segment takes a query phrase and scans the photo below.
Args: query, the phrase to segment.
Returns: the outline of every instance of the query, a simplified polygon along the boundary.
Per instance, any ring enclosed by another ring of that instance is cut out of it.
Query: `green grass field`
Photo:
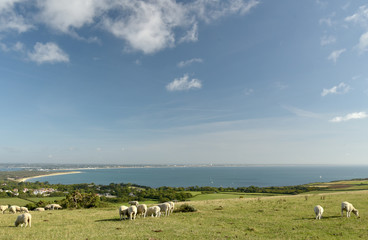
[[[98,209],[66,210],[39,212],[32,212],[32,228],[14,228],[14,222],[17,215],[7,213],[0,216],[0,233],[1,239],[54,239],[171,239],[318,239],[368,239],[368,200],[368,191],[354,191],[344,193],[340,192],[329,194],[312,194],[292,196],[282,196],[194,201],[187,202],[199,210],[193,213],[175,213],[167,217],[155,218],[138,218],[133,221],[120,221],[119,219],[117,207]],[[361,218],[353,216],[349,219],[340,216],[340,205],[342,201],[350,201],[360,212]],[[315,220],[313,209],[316,204],[322,205],[325,210],[322,220]]]

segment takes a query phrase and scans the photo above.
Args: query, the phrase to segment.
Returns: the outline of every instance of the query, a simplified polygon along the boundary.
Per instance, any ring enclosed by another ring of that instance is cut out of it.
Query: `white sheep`
[[[54,210],[55,209],[62,209],[62,207],[58,204],[52,204]]]
[[[169,203],[170,207],[170,208],[169,212],[172,213],[173,213],[175,204],[174,203],[173,201],[170,201],[165,203]]]
[[[316,215],[316,219],[321,219],[322,217],[323,212],[324,210],[322,206],[318,205],[314,207],[314,211]]]
[[[165,214],[165,216],[169,216],[170,211],[170,207],[171,208],[169,203],[163,203],[156,205],[160,207],[160,212],[164,212]],[[161,216],[161,213],[160,214]]]
[[[152,206],[154,207],[149,207],[147,210],[146,215],[148,216],[155,217],[153,216],[157,217],[160,216],[160,211],[161,211],[159,206]]]
[[[144,218],[146,215],[147,209],[147,205],[145,204],[141,204],[137,206],[137,215],[142,215]]]
[[[8,209],[8,206],[6,205],[0,205],[0,210],[2,213],[3,215],[5,211],[6,210]]]
[[[39,208],[34,209],[34,211],[45,211],[45,208],[43,208],[39,207]]]
[[[30,228],[31,226],[31,214],[27,213],[25,213],[20,215],[19,215],[16,220],[15,223],[15,227],[18,227],[16,226],[21,225],[22,228],[24,223],[26,228],[28,224]]]
[[[22,212],[29,213],[28,208],[24,207],[20,207],[20,212]]]
[[[130,201],[128,202],[131,206],[132,205],[138,206],[139,204],[139,202],[137,201]]]
[[[126,206],[120,206],[119,209],[119,214],[120,220],[123,220],[125,216],[128,216],[128,207]]]
[[[136,217],[137,211],[137,207],[135,205],[131,205],[128,209],[129,220],[134,220]]]
[[[58,204],[49,204],[45,206],[46,211],[47,210],[51,210],[60,209],[63,208]]]
[[[345,210],[347,213],[347,217],[350,217],[352,211],[357,217],[359,217],[359,213],[358,211],[351,203],[347,202],[342,202],[341,207],[341,216],[343,216],[343,211]]]
[[[9,212],[12,213],[16,213],[17,211],[17,206],[10,206],[9,208]],[[20,211],[20,206],[19,209]]]

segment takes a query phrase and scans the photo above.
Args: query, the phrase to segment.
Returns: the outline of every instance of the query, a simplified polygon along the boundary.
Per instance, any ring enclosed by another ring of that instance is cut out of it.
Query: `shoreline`
[[[35,176],[22,178],[15,180],[18,182],[25,182],[30,179],[45,177],[53,176],[64,175],[70,174],[74,174],[83,173],[79,171],[72,171],[70,172],[65,172],[53,173],[42,175]]]

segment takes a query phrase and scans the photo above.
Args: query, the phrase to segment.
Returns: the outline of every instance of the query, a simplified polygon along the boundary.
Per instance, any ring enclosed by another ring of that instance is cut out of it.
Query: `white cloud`
[[[234,14],[245,14],[258,5],[260,2],[256,0],[245,1],[243,0],[230,0],[232,1],[214,0],[210,1],[206,0],[197,0],[188,6],[192,11],[196,12],[197,17],[204,20],[206,22],[210,22],[214,20],[218,19],[222,17]]]
[[[177,65],[179,67],[185,67],[190,65],[194,63],[201,63],[204,61],[200,58],[195,58],[188,60],[179,62]]]
[[[171,0],[140,1],[120,1],[117,8],[115,6],[115,11],[121,13],[116,18],[105,16],[103,22],[103,27],[117,37],[125,40],[128,46],[127,50],[136,50],[141,51],[146,54],[151,54],[166,48],[175,46],[176,40],[175,29],[182,29],[186,30],[184,35],[179,38],[178,43],[198,40],[198,21],[202,20],[208,23],[214,20],[233,14],[244,14],[248,12],[260,2],[253,0],[248,1],[242,0],[231,0],[226,1],[214,0],[210,1],[206,0],[196,0],[190,3],[181,3]]]
[[[321,96],[325,96],[329,94],[344,94],[346,93],[351,89],[350,86],[342,82],[340,84],[329,89],[323,89],[322,94],[321,92]]]
[[[27,31],[34,27],[33,26],[33,25],[29,23],[20,15],[16,13],[14,9],[16,5],[22,2],[24,2],[24,0],[1,0],[0,3],[0,32],[5,31],[17,31],[18,33],[22,33]]]
[[[341,50],[336,50],[331,53],[328,57],[327,59],[333,61],[335,63],[336,63],[341,54],[345,52],[347,50],[345,49],[339,49]]]
[[[357,12],[354,14],[345,18],[346,23],[347,22],[350,22],[358,24],[360,24],[365,27],[367,27],[368,25],[368,10],[367,6],[363,5],[364,6],[360,6]]]
[[[115,36],[119,38],[124,39],[132,50],[138,50],[142,51],[146,54],[150,54],[168,47],[173,47],[175,42],[175,36],[173,29],[182,25],[186,20],[186,11],[184,6],[173,1],[163,0],[158,0],[156,1],[133,1],[121,2],[120,7],[121,14],[115,19],[107,17],[104,20],[104,28],[111,32]]]
[[[362,34],[359,40],[359,42],[357,46],[359,52],[362,53],[368,50],[368,32],[367,32],[363,34]]]
[[[180,43],[183,42],[194,42],[198,41],[198,27],[197,23],[194,23],[192,28],[187,31],[186,35],[182,37],[179,41]]]
[[[100,43],[100,39],[93,36],[81,36],[81,29],[88,30],[98,29],[109,32],[126,43],[125,50],[141,51],[146,54],[151,54],[166,48],[174,47],[178,43],[198,41],[199,21],[209,23],[220,18],[235,14],[244,15],[260,3],[256,0],[197,0],[187,1],[165,0],[76,0],[37,0],[32,4],[25,0],[0,0],[0,31],[16,30],[20,33],[27,31],[31,28],[35,28],[33,24],[43,24],[52,29],[83,41]],[[82,31],[85,34],[92,31]],[[27,11],[30,7],[33,11]]]
[[[197,79],[193,79],[189,81],[189,77],[186,73],[182,78],[178,78],[173,81],[166,86],[166,89],[169,91],[180,91],[194,89],[199,89],[203,86],[202,85],[201,81]]]
[[[57,44],[50,42],[44,44],[37,42],[34,47],[34,48],[33,52],[28,52],[28,56],[30,60],[39,63],[37,64],[47,63],[68,62],[69,62],[69,58],[67,54],[61,49],[59,47]]]
[[[73,29],[77,29],[94,22],[94,18],[100,14],[107,9],[107,1],[103,0],[74,0],[70,1],[50,0],[46,1],[38,0],[36,5],[40,8],[40,13],[38,17],[40,21],[41,21],[50,27],[65,33],[69,33]]]
[[[335,43],[336,42],[336,38],[333,36],[324,36],[322,37],[320,42],[321,46],[323,46]]]
[[[365,112],[353,112],[355,113],[351,113],[344,116],[338,116],[330,120],[330,122],[343,122],[355,119],[363,119],[368,117],[368,114]]]
[[[1,42],[0,43],[0,49],[5,52],[13,51],[18,52],[23,52],[25,48],[23,43],[19,42],[16,42],[11,48],[9,45],[9,47],[5,44]]]

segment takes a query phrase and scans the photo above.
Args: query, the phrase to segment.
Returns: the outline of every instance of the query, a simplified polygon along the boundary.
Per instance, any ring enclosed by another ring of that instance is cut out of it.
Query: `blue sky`
[[[367,99],[368,95],[368,4],[364,1],[324,1],[200,0],[181,1],[167,0],[41,0],[37,1],[3,0],[0,4],[0,162],[37,163],[185,164],[209,163],[278,164],[365,164],[367,155],[368,117]]]

